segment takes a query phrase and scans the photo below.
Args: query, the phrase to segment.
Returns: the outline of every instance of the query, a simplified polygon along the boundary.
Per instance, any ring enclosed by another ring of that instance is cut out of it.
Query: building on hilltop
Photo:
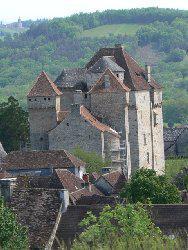
[[[56,150],[65,149],[69,151],[78,146],[87,151],[93,151],[98,153],[106,160],[112,160],[112,168],[123,168],[129,177],[136,169],[143,167],[154,169],[160,174],[164,169],[163,117],[162,112],[162,87],[151,77],[151,70],[148,65],[144,70],[136,62],[124,49],[121,45],[117,45],[113,48],[102,48],[94,55],[84,68],[64,69],[54,82],[43,71],[39,76],[36,82],[28,95],[28,106],[30,126],[30,134],[31,146],[33,150],[46,150],[51,149]]]

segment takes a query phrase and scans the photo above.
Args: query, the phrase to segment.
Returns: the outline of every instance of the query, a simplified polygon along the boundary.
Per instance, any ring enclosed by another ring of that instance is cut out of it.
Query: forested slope
[[[72,67],[83,66],[99,47],[112,46],[116,43],[122,43],[125,47],[139,62],[152,64],[152,74],[164,88],[164,106],[165,122],[186,123],[188,119],[188,59],[187,55],[188,47],[188,11],[184,11],[168,9],[150,8],[145,9],[119,10],[110,10],[102,12],[97,12],[89,14],[77,14],[67,18],[57,18],[50,20],[46,20],[31,24],[30,28],[26,32],[12,36],[8,35],[3,38],[5,39],[0,41],[0,101],[6,100],[9,95],[14,95],[25,106],[25,94],[37,75],[42,69],[48,72],[53,79],[60,73],[63,67]]]

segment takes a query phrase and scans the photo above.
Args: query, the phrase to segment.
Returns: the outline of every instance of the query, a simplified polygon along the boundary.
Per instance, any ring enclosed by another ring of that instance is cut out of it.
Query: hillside
[[[54,80],[64,67],[83,67],[90,58],[100,47],[113,46],[117,43],[123,44],[128,52],[144,66],[145,62],[152,65],[152,73],[155,79],[164,86],[164,121],[170,123],[188,123],[188,58],[186,54],[188,50],[188,11],[182,11],[169,9],[149,8],[145,9],[120,10],[109,10],[102,12],[98,12],[87,14],[85,13],[77,14],[67,18],[55,18],[51,20],[41,20],[36,23],[28,22],[31,26],[27,31],[13,36],[6,36],[0,42],[0,101],[5,101],[9,95],[14,95],[24,107],[26,104],[25,96],[29,88],[41,70],[45,70]]]
[[[107,37],[111,35],[117,36],[118,35],[126,35],[131,36],[135,35],[139,28],[143,26],[144,25],[138,24],[133,24],[129,23],[131,24],[119,24],[103,25],[95,28],[84,30],[81,34],[82,37],[92,37],[90,38],[99,37]]]

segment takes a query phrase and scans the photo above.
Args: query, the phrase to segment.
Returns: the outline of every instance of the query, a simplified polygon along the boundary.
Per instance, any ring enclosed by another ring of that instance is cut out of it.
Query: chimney
[[[73,114],[80,116],[80,105],[78,104],[71,104],[71,113],[75,113]]]
[[[61,190],[60,193],[60,197],[62,201],[62,211],[61,212],[63,213],[67,211],[67,207],[69,206],[69,194],[68,190],[64,189],[65,190]]]
[[[76,90],[74,93],[74,104],[78,104],[82,105],[83,103],[83,94],[82,90]]]
[[[150,84],[151,80],[151,66],[149,65],[145,65],[146,77],[148,83]]]

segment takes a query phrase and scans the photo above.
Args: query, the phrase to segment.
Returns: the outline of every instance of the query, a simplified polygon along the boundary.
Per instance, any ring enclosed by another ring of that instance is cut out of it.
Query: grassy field
[[[134,35],[137,31],[142,25],[136,24],[116,24],[112,25],[106,25],[100,26],[96,28],[91,29],[83,31],[84,32],[80,35],[82,36],[85,37],[102,37],[106,36],[106,37],[110,35],[110,34],[119,35],[119,34],[126,35],[124,34],[130,35]]]
[[[167,159],[165,162],[166,174],[169,178],[173,178],[183,167],[188,167],[188,158],[176,158],[174,159]]]

